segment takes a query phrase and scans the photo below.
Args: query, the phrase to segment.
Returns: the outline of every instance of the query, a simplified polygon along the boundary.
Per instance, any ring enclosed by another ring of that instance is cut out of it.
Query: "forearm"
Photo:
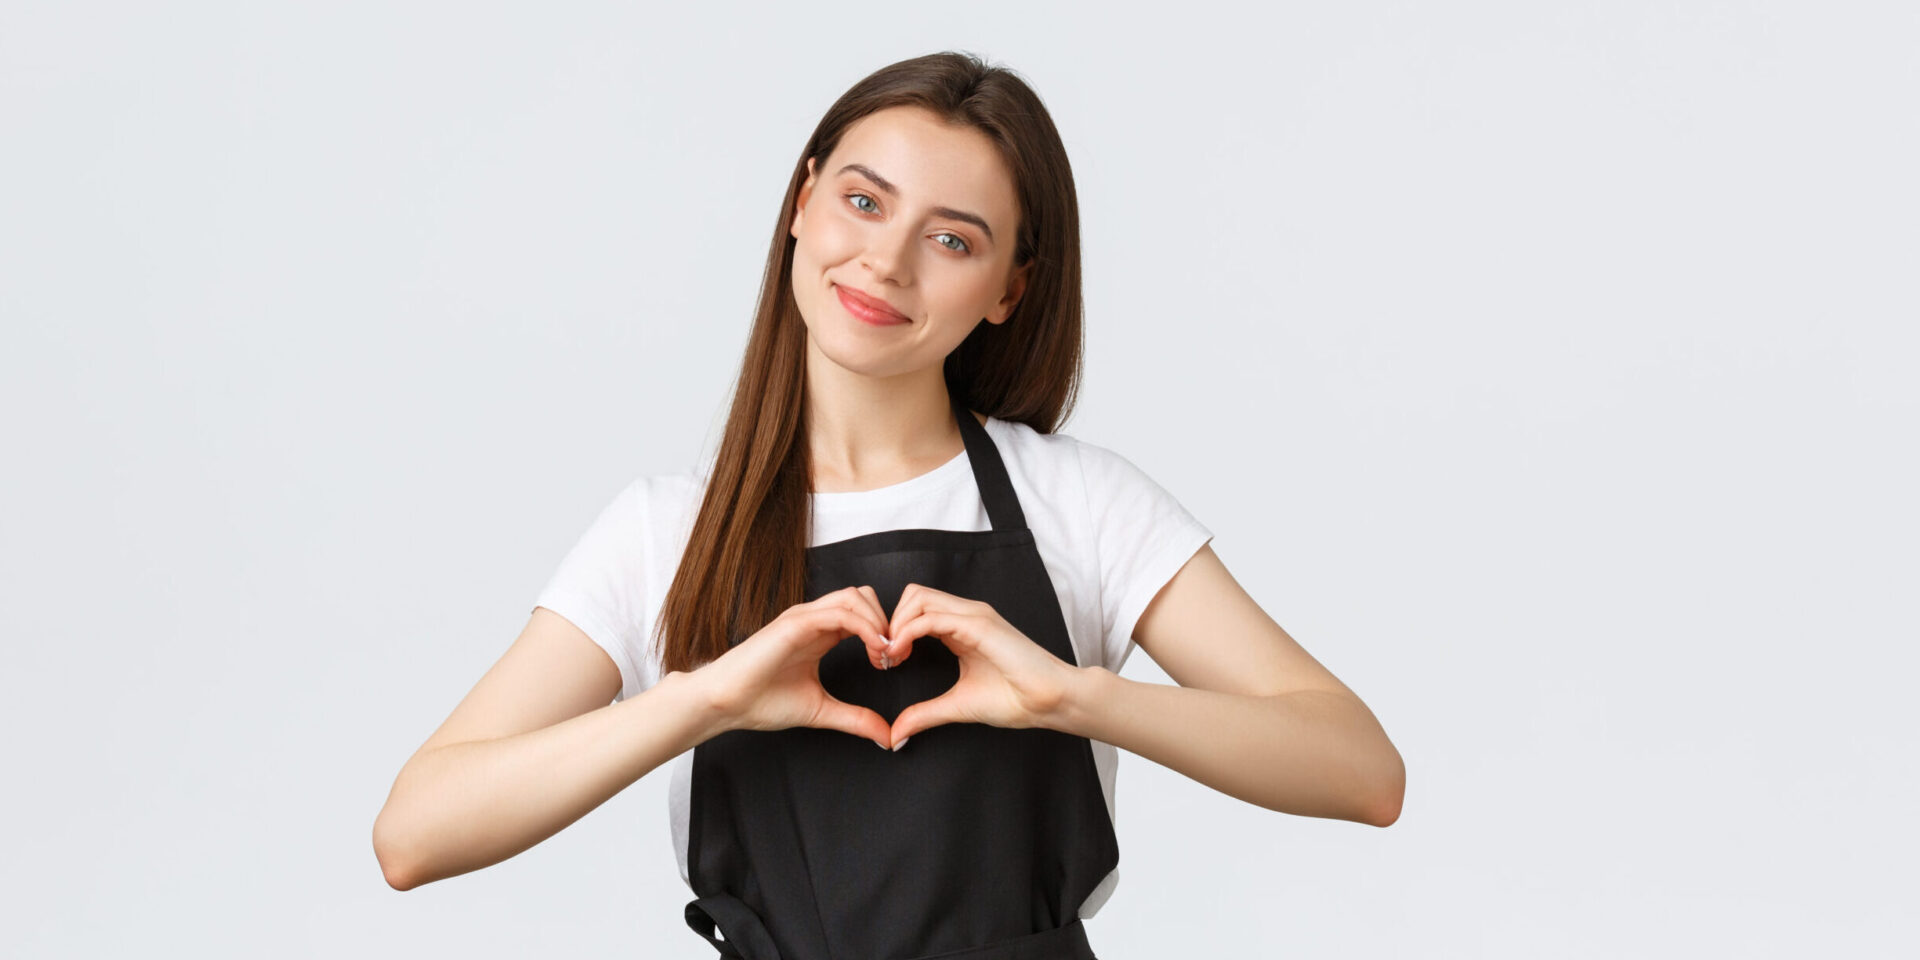
[[[1271,696],[1246,695],[1129,680],[1097,666],[1076,669],[1076,679],[1051,727],[1133,752],[1227,794],[1268,809],[1304,816],[1340,819],[1385,826],[1397,818],[1404,781],[1403,761],[1368,708],[1350,696],[1315,690]]]
[[[510,858],[563,829],[657,767],[725,729],[725,723],[689,674],[671,673],[639,695],[536,730],[494,740],[454,744],[419,755],[403,769],[374,829],[376,852],[395,887],[405,889],[479,869]]]

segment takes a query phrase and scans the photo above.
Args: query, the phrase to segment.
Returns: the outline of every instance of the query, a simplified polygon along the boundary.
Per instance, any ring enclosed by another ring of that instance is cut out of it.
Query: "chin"
[[[866,377],[881,379],[897,376],[912,369],[912,359],[897,349],[880,348],[864,337],[860,328],[865,326],[858,319],[835,315],[826,331],[812,324],[808,328],[812,350],[843,370]]]

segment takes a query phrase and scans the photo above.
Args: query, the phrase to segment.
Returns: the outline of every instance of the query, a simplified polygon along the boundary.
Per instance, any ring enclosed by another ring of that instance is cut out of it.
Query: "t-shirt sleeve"
[[[1133,630],[1154,596],[1214,535],[1170,493],[1129,460],[1111,450],[1081,440],[1076,443],[1095,535],[1102,623],[1102,642],[1106,668],[1117,673],[1134,647]]]
[[[534,606],[543,606],[571,622],[602,648],[619,668],[622,684],[615,702],[635,696],[657,680],[646,629],[647,620],[646,537],[650,529],[649,502],[649,478],[640,477],[623,489],[605,506],[565,556],[538,595]]]

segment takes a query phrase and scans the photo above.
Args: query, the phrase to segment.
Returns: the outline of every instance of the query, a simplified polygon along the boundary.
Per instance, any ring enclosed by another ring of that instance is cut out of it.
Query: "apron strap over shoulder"
[[[952,407],[985,509],[988,513],[992,530],[1023,530],[1026,525],[1024,514],[999,451],[984,427],[974,419],[972,414],[957,396],[952,396]]]

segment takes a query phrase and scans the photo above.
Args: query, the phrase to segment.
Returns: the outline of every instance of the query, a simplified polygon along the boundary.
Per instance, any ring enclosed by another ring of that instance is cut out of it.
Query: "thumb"
[[[891,728],[892,743],[897,746],[916,733],[947,723],[966,720],[958,708],[958,702],[953,693],[949,692],[930,700],[914,703],[900,712]]]
[[[890,728],[884,718],[871,709],[851,704],[829,696],[817,713],[812,726],[841,731],[868,739],[884,749],[891,749]]]

